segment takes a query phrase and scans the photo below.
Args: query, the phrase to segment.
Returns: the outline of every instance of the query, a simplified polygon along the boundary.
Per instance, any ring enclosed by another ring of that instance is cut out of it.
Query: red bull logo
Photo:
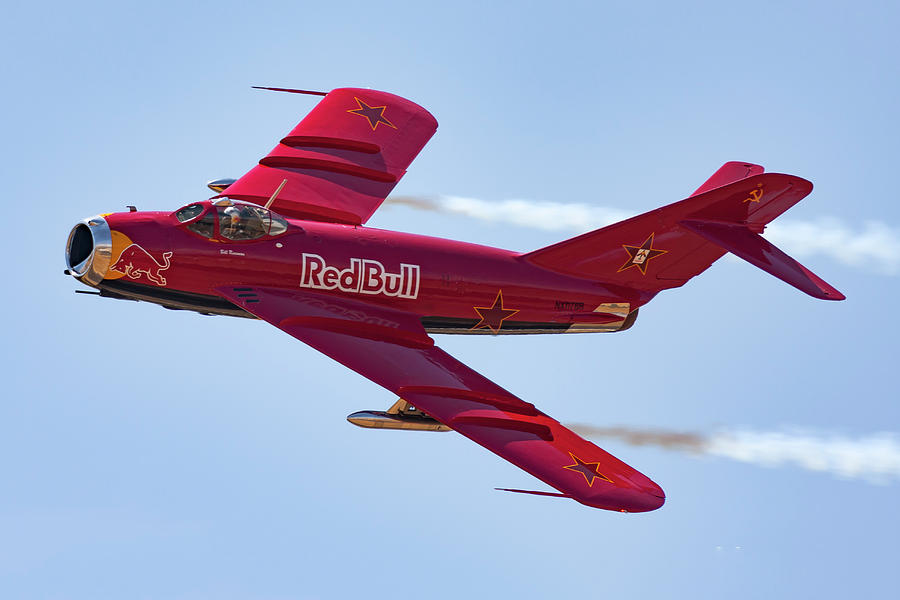
[[[139,279],[143,276],[157,285],[166,286],[166,278],[160,273],[170,268],[172,252],[166,252],[162,254],[163,263],[159,262],[149,253],[139,245],[132,243],[123,250],[114,264],[109,269],[123,274],[132,279]]]
[[[400,273],[391,273],[386,270],[382,263],[376,260],[357,258],[351,258],[349,267],[342,270],[328,265],[324,258],[315,254],[304,253],[302,257],[300,286],[313,289],[328,290],[338,289],[343,292],[369,295],[382,294],[387,296],[414,299],[418,296],[420,277],[420,265],[400,264]]]

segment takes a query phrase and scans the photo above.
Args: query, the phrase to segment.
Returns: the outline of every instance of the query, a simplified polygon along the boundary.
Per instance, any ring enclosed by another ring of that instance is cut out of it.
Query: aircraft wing
[[[434,418],[557,489],[564,496],[593,507],[634,512],[657,509],[664,503],[664,494],[660,487],[642,474],[463,364],[436,346],[414,314],[315,293],[271,288],[226,286],[217,289],[223,297],[391,391]]]
[[[359,225],[366,222],[403,176],[408,166],[436,131],[438,121],[421,106],[395,95],[367,89],[339,88],[328,93],[314,108],[276,147],[245,175],[229,186],[220,195],[264,205],[284,182],[271,208],[288,217]]]

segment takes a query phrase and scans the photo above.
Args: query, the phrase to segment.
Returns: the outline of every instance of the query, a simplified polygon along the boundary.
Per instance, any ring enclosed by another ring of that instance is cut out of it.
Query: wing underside
[[[436,346],[415,315],[345,299],[312,293],[268,288],[222,287],[218,291],[226,298],[399,396],[439,421],[552,486],[564,496],[593,507],[633,512],[652,510],[664,504],[664,494],[660,487],[642,474],[463,364]]]

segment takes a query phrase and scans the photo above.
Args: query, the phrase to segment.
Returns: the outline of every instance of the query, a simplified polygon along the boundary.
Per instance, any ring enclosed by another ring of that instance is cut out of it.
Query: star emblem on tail
[[[623,245],[623,247],[628,254],[630,258],[618,269],[617,273],[623,271],[631,267],[637,267],[645,276],[647,267],[647,264],[650,260],[668,252],[664,250],[653,248],[654,237],[655,233],[651,233],[647,239],[639,246]]]

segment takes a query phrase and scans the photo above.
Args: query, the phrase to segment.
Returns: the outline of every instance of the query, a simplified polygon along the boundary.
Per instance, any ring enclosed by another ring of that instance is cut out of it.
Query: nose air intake
[[[66,248],[66,265],[70,273],[85,284],[96,286],[103,280],[111,261],[112,247],[112,241],[110,229],[105,219],[99,215],[81,221],[71,231],[68,238]]]
[[[93,238],[87,225],[79,224],[72,231],[68,248],[68,261],[70,268],[74,269],[76,265],[82,265],[89,258],[93,251]]]

